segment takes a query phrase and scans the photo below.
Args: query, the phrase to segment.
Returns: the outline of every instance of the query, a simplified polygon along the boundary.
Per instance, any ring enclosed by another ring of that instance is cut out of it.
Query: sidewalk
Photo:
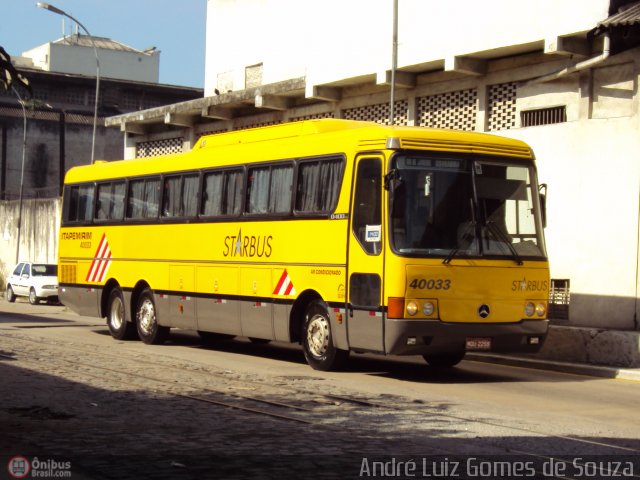
[[[594,365],[583,363],[575,363],[560,361],[556,361],[540,358],[533,356],[529,357],[519,356],[476,353],[468,353],[465,358],[469,360],[528,368],[554,371],[579,375],[634,381],[640,382],[640,368],[620,368],[608,366]]]

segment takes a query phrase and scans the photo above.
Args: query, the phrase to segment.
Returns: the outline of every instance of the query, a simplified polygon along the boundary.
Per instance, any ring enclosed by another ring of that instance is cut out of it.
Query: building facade
[[[33,91],[33,97],[21,87],[16,87],[17,94],[24,100],[21,104],[15,91],[0,91],[0,287],[8,270],[12,268],[17,256],[22,260],[55,262],[57,253],[57,232],[59,221],[59,200],[65,172],[71,167],[90,163],[92,143],[96,87],[96,63],[93,48],[86,47],[90,42],[87,37],[77,35],[25,52],[25,56],[12,59],[19,72],[28,79]],[[108,39],[94,38],[102,66],[101,71],[95,150],[95,160],[121,160],[125,141],[120,131],[104,126],[106,117],[203,97],[203,89],[157,84],[157,69],[158,52],[139,52]],[[155,63],[148,67],[141,60],[139,69],[128,66],[132,55],[142,58],[153,57]],[[19,216],[21,228],[20,246],[16,245]],[[23,209],[19,208],[19,197],[24,199]]]
[[[396,124],[487,132],[526,140],[536,152],[540,180],[548,186],[548,211],[547,242],[554,288],[552,292],[553,321],[563,325],[638,330],[638,297],[640,257],[640,164],[635,156],[640,147],[638,84],[640,73],[640,2],[593,0],[519,2],[500,0],[445,2],[398,1],[397,69],[392,74],[393,0],[367,0],[308,2],[277,0],[208,0],[205,98],[108,118],[107,124],[125,131],[127,159],[189,149],[201,135],[296,120],[327,117],[389,122],[391,81],[394,77],[394,120]]]

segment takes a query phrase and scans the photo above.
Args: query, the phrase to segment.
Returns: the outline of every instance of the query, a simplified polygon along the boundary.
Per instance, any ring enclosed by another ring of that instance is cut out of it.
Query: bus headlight
[[[414,301],[409,301],[406,306],[406,310],[409,315],[412,316],[416,315],[418,311],[418,306],[416,302]]]
[[[525,315],[528,317],[530,317],[534,315],[536,308],[536,307],[533,302],[528,302],[525,306]]]
[[[539,317],[543,317],[546,313],[546,307],[545,303],[541,302],[536,303],[532,302],[528,302],[525,306],[525,313],[527,317],[531,317],[535,315]]]
[[[426,316],[430,316],[434,313],[435,309],[434,304],[428,301],[423,304],[422,309],[422,313]]]

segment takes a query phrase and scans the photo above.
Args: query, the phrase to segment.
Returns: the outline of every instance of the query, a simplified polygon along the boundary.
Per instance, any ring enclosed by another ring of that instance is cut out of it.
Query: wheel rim
[[[11,286],[9,286],[6,291],[7,293],[7,299],[9,299],[13,297],[13,292]]]
[[[30,293],[29,294],[29,299],[31,303],[35,303],[37,298],[36,295],[35,290],[31,289]]]
[[[309,351],[314,357],[321,357],[326,353],[329,343],[330,332],[328,319],[321,315],[315,315],[309,322],[307,329],[307,343]]]
[[[111,305],[110,316],[110,324],[114,330],[119,330],[122,326],[124,322],[124,306],[122,301],[120,297],[115,297]]]
[[[139,326],[142,331],[145,335],[150,335],[153,331],[156,319],[154,306],[152,302],[148,299],[144,299],[138,310],[138,318]]]

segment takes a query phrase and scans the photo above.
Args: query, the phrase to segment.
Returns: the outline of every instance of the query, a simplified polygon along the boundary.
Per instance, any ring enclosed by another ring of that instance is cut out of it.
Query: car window
[[[23,263],[19,263],[16,267],[13,272],[13,275],[19,276],[24,265]]]
[[[33,276],[57,276],[57,265],[47,264],[34,264],[32,268]]]
[[[30,266],[29,264],[25,264],[22,273],[22,275],[30,275]]]

